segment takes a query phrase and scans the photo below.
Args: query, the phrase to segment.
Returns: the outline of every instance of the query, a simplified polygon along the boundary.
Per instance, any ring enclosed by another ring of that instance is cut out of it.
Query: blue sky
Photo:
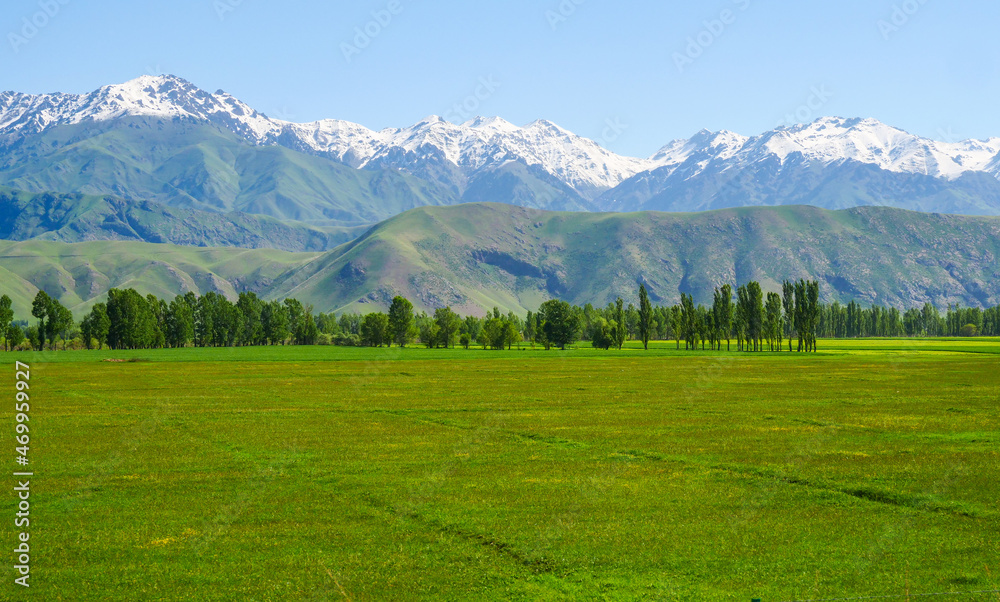
[[[686,137],[703,128],[757,134],[786,121],[809,121],[823,115],[874,117],[917,134],[939,139],[1000,137],[1000,50],[994,29],[1000,21],[1000,2],[953,0],[842,0],[838,2],[799,2],[768,0],[719,0],[710,2],[571,0],[465,2],[414,0],[335,1],[191,0],[151,1],[7,0],[0,22],[0,89],[30,92],[83,92],[148,73],[173,73],[211,91],[222,88],[269,115],[301,122],[328,117],[351,120],[375,128],[407,126],[432,113],[458,119],[479,115],[498,115],[519,125],[545,118],[623,154],[647,156],[672,139]]]

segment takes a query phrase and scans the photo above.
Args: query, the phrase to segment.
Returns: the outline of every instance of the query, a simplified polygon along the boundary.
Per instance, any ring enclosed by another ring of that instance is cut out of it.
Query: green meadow
[[[563,352],[295,347],[5,354],[3,385],[13,396],[15,358],[31,365],[32,588],[14,587],[13,554],[3,555],[3,600],[716,600],[769,601],[1000,590],[1000,340],[996,339],[819,341],[819,354],[678,352],[672,341],[608,352],[581,347]],[[0,502],[5,548],[13,548],[16,501],[9,486]],[[13,467],[13,403],[0,412]],[[999,600],[998,593],[977,593],[947,599]]]

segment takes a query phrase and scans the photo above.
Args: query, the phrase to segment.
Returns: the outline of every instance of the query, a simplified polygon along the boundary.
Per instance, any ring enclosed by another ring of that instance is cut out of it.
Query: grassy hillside
[[[275,248],[288,251],[325,251],[350,240],[365,231],[366,227],[320,227],[240,212],[220,213],[172,207],[149,201],[130,201],[116,197],[77,194],[33,193],[0,188],[0,239],[9,240],[37,239],[70,242],[105,240],[135,241],[197,246],[253,248]]]
[[[166,297],[188,290],[217,290],[233,296],[237,290],[252,290],[267,298],[294,296],[324,311],[385,309],[396,293],[409,297],[420,310],[449,305],[464,313],[480,313],[494,305],[523,313],[556,296],[578,304],[604,305],[619,295],[634,303],[639,282],[644,282],[656,303],[675,303],[683,291],[706,303],[717,285],[758,280],[767,290],[778,290],[784,278],[813,278],[820,281],[823,301],[852,299],[908,307],[929,301],[935,304],[994,305],[1000,302],[1000,219],[933,215],[881,208],[863,208],[831,212],[810,207],[744,208],[693,214],[654,213],[604,214],[546,212],[498,204],[419,208],[383,222],[355,240],[324,254],[189,248],[137,243],[88,243],[68,245],[50,242],[0,243],[0,279],[22,307],[40,286],[72,307],[88,307],[111,286],[131,286]]]
[[[863,208],[832,212],[809,207],[744,208],[692,214],[661,213],[607,214],[555,213],[491,204],[416,209],[379,225],[357,241],[330,252],[307,267],[278,281],[271,295],[295,294],[304,298],[323,299],[326,309],[382,306],[395,294],[403,294],[426,308],[449,304],[468,312],[495,305],[526,312],[553,295],[578,303],[606,304],[619,295],[634,302],[639,282],[645,282],[654,300],[673,304],[684,291],[706,302],[717,285],[759,280],[766,289],[778,290],[784,278],[818,278],[825,301],[854,299],[905,306],[929,301],[933,303],[994,304],[1000,302],[1000,283],[995,259],[1000,256],[1000,219],[931,215],[884,208]]]
[[[214,291],[233,297],[241,290],[251,290],[263,294],[279,276],[315,258],[317,254],[262,250],[200,248],[129,242],[94,242],[71,244],[43,241],[12,242],[0,240],[0,293],[11,295],[18,318],[30,317],[31,300],[40,288],[57,297],[79,317],[95,303],[103,300],[107,289],[133,287],[145,294],[151,293],[168,300],[189,290],[199,294]]]

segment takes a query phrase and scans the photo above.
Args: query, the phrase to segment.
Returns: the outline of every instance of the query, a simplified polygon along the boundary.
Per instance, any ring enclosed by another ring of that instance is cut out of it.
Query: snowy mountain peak
[[[810,123],[781,129],[757,138],[764,149],[783,160],[793,153],[801,153],[807,160],[827,163],[848,160],[874,165],[889,171],[904,173],[915,173],[951,179],[969,171],[985,171],[1000,151],[1000,139],[981,141],[944,142],[919,137],[871,118],[855,118],[825,117]]]
[[[31,95],[13,93],[0,98],[0,133],[5,135],[37,133],[57,125],[77,124],[88,121],[107,121],[123,117],[188,118],[209,121],[225,125],[234,131],[259,141],[276,129],[267,117],[222,91],[211,95],[182,78],[170,75],[155,76],[145,75],[124,83],[104,86],[86,95],[56,94]]]
[[[254,145],[280,144],[334,159],[354,167],[378,166],[405,169],[432,159],[449,161],[467,175],[499,167],[513,161],[539,167],[589,199],[635,175],[661,167],[689,178],[706,171],[746,166],[761,161],[775,161],[783,165],[792,156],[824,165],[852,161],[874,165],[884,170],[952,179],[972,170],[1000,174],[1000,140],[937,141],[918,137],[870,118],[823,117],[810,123],[782,127],[750,138],[732,132],[703,130],[688,139],[670,142],[649,159],[622,157],[545,119],[520,127],[498,117],[476,117],[458,125],[434,114],[409,127],[374,131],[352,122],[330,119],[306,123],[294,123],[270,118],[223,91],[208,93],[183,78],[171,75],[145,75],[127,82],[104,86],[88,94],[41,94],[0,93],[0,141],[9,141],[56,126],[137,117],[201,120],[229,130]]]
[[[997,174],[1000,169],[1000,139],[943,142],[918,137],[873,118],[823,117],[812,122],[782,127],[751,138],[726,131],[714,132],[702,130],[687,140],[672,141],[651,158],[658,166],[676,169],[685,164],[692,166],[685,174],[695,174],[708,169],[711,163],[725,161],[727,167],[742,167],[771,158],[783,163],[791,156],[801,156],[807,161],[826,165],[850,160],[898,173],[917,173],[941,178],[954,179],[969,171],[982,171]]]

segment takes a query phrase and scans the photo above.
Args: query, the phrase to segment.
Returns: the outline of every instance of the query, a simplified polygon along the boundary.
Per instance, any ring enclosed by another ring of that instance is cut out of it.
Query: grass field
[[[4,554],[2,600],[407,600],[411,599],[784,600],[1000,590],[1000,339],[820,341],[820,354],[677,353],[671,341],[650,349],[486,352],[469,350],[294,348],[21,354],[32,367],[32,588],[15,592],[12,554]],[[9,487],[0,502],[5,547],[13,548],[15,500]],[[7,354],[4,386],[13,392],[14,354]],[[7,434],[13,433],[12,403],[0,412]],[[947,599],[1000,600],[995,592]]]

